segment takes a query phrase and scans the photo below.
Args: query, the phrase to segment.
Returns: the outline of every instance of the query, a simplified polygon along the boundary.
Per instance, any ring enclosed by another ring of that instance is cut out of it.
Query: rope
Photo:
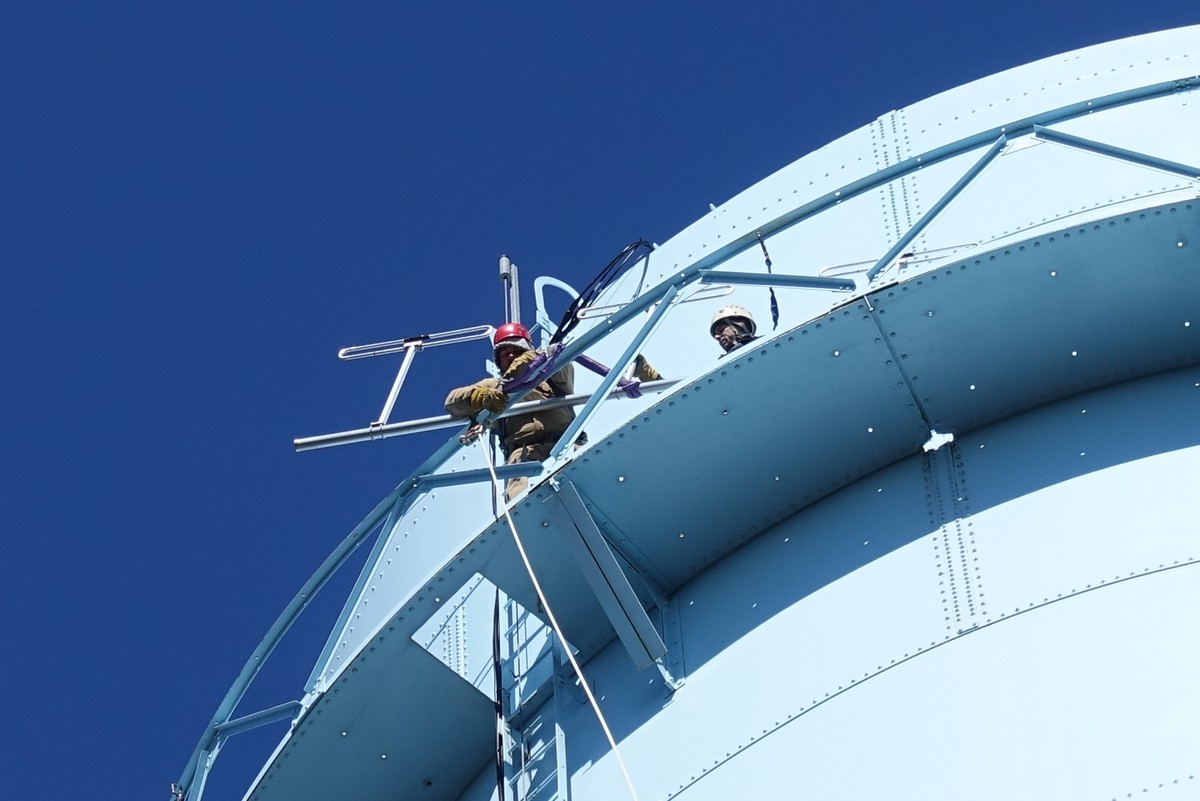
[[[504,515],[525,568],[553,630],[558,638],[569,661],[578,678],[588,700],[608,741],[624,778],[633,801],[639,801],[629,774],[614,737],[585,676],[552,610],[532,567],[510,512],[507,503],[504,507]],[[500,492],[500,486],[486,438],[480,438],[487,466],[490,474],[493,487],[493,498]]]

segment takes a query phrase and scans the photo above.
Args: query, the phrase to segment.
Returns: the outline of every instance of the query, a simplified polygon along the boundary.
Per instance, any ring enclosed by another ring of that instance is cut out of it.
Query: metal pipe
[[[419,342],[406,347],[406,353],[381,413],[374,425],[383,425],[387,423],[403,383],[410,368],[417,351],[422,348]]]
[[[294,449],[299,452],[358,442],[382,439],[422,432],[463,426],[467,421],[460,417],[441,415],[415,420],[304,438],[294,439]],[[544,410],[584,404],[592,397],[592,393],[579,393],[559,398],[519,402],[505,410],[499,417],[505,417],[537,410]],[[648,382],[641,384],[642,391],[653,391],[664,390],[679,383],[679,379]],[[614,399],[628,397],[619,389],[611,394]]]
[[[489,324],[430,334],[423,334],[410,337],[372,344],[351,346],[339,350],[338,357],[343,360],[351,360],[392,354],[405,350],[415,344],[423,348],[427,348],[452,344],[490,337],[494,329]]]

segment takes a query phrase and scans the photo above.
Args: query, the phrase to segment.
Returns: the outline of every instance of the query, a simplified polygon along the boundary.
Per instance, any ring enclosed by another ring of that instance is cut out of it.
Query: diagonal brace
[[[1039,125],[1034,125],[1034,132],[1037,138],[1140,165],[1180,175],[1191,180],[1200,180],[1200,168],[1164,159],[1158,157],[1069,134]]]
[[[574,486],[566,481],[559,481],[556,492],[544,500],[545,509],[559,530],[566,532],[566,543],[603,610],[639,670],[659,661],[667,649]]]
[[[893,246],[866,274],[867,278],[872,281],[900,255],[908,246],[1000,153],[1007,143],[1007,135],[1001,134],[984,154]]]

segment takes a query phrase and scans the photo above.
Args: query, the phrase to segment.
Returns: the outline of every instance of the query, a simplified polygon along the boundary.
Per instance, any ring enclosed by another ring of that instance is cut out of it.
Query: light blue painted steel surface
[[[471,779],[460,766],[482,764],[494,747],[495,716],[490,700],[427,652],[411,643],[411,627],[397,626],[377,637],[368,651],[358,656],[354,664],[295,725],[296,735],[280,746],[271,767],[263,772],[251,797],[256,799],[341,798],[455,798]],[[370,669],[376,670],[376,681],[358,681],[356,675]],[[456,754],[456,760],[445,759],[445,754]]]
[[[1200,205],[1199,201],[1146,209],[1088,223],[1011,246],[935,271],[872,296],[871,302],[932,427],[940,431],[968,431],[1002,416],[1069,394],[1200,360]]]
[[[1040,243],[1013,246],[1001,268],[986,255],[970,268],[926,275],[868,298],[886,322],[882,330],[862,299],[775,339],[743,349],[609,437],[564,470],[613,545],[661,586],[685,595],[688,581],[715,562],[723,583],[740,584],[725,561],[737,546],[771,536],[770,526],[782,525],[803,539],[810,526],[795,521],[821,515],[806,508],[822,498],[836,510],[833,520],[817,524],[823,555],[795,566],[817,590],[921,536],[928,537],[930,524],[949,525],[972,514],[953,475],[974,475],[956,462],[944,467],[950,477],[923,481],[920,476],[951,456],[907,457],[912,471],[908,486],[896,486],[889,465],[917,452],[930,431],[884,337],[900,341],[896,351],[915,387],[952,387],[921,399],[937,420],[969,422],[968,431],[1100,383],[1200,360],[1200,341],[1189,337],[1181,319],[1170,323],[1183,335],[1159,340],[1169,318],[1150,275],[1174,269],[1175,244],[1154,248],[1166,219],[1172,237],[1200,234],[1200,212],[1185,206],[1146,212],[1145,219],[1100,226],[1093,239],[1111,257],[1102,263],[1113,272],[1090,277],[1161,318],[1114,332],[1102,324],[1110,311],[1092,301],[1065,306],[1051,293],[1032,293],[1029,286],[1051,280]],[[585,658],[601,652],[614,632],[578,569],[559,517],[542,509],[553,493],[545,486],[521,502],[514,513],[535,567],[561,623]],[[455,588],[455,577],[478,571],[530,609],[538,605],[502,529],[493,526],[438,575],[395,623],[428,617],[436,608],[435,587]],[[711,655],[701,645],[721,626],[710,616],[697,627],[708,635],[685,639],[689,674],[710,660],[729,660],[734,636],[754,636],[788,608],[772,587],[795,587],[797,582],[769,575],[772,560],[753,560],[749,569],[759,587],[751,614],[718,613],[732,628],[729,642],[718,640]],[[914,619],[924,619],[931,646],[981,625],[985,610],[970,566],[960,569],[949,600],[932,593]],[[1109,348],[1105,371],[1064,369],[1055,338],[1064,329],[1076,349]],[[395,664],[376,659],[359,664],[333,686],[362,684],[384,694]],[[710,454],[752,453],[741,470],[724,471],[725,456],[684,483],[673,480],[679,464],[705,465]],[[1140,253],[1143,274],[1129,288],[1120,283],[1126,251]],[[398,687],[407,692],[448,671],[439,664],[424,673],[407,672]],[[920,311],[905,316],[914,333],[899,322],[897,298],[920,297]],[[950,358],[906,359],[908,352],[937,355],[938,343],[970,350]],[[924,308],[961,308],[958,295],[971,298],[970,315],[925,315]],[[829,528],[860,534],[848,547],[828,549]],[[959,375],[964,369],[980,387],[1004,387],[1004,392],[974,393]],[[1030,324],[1023,315],[1057,314],[1055,325]],[[1192,304],[1200,297],[1200,287],[1175,281]],[[320,770],[315,763],[303,762],[280,775]],[[911,624],[894,624],[920,649]],[[868,640],[876,650],[887,637],[874,632]],[[397,734],[373,744],[398,748]],[[841,611],[831,617],[840,631],[848,620]],[[958,536],[943,549],[969,547]],[[422,698],[436,693],[429,685],[416,692]],[[911,524],[903,525],[905,507],[911,510]],[[866,512],[878,520],[855,520]],[[1039,297],[1046,307],[1027,305]],[[942,499],[930,506],[931,491]]]
[[[1200,28],[1187,28],[1086,49],[1008,71],[889,114],[767,178],[666,242],[647,263],[646,278],[626,276],[600,301],[620,311],[584,322],[566,350],[618,364],[643,344],[667,377],[683,379],[669,394],[594,407],[587,448],[563,452],[512,510],[535,570],[608,715],[641,798],[712,799],[734,797],[1116,798],[1153,786],[1194,795],[1198,766],[1191,721],[1200,715],[1200,690],[1187,668],[1196,657],[1186,632],[1200,610],[1194,492],[1200,470],[1200,193],[1186,166],[1200,164],[1196,95]],[[316,672],[301,715],[250,793],[251,798],[486,799],[494,797],[492,700],[411,638],[482,576],[531,611],[539,605],[502,522],[493,517],[490,486],[454,483],[484,466],[480,451],[450,441],[416,473],[451,476],[397,490],[396,509]],[[556,476],[568,480],[610,544],[688,683],[672,695],[657,675],[636,672],[572,554],[562,515],[550,514]],[[591,714],[564,684],[545,706],[516,713],[535,741],[559,732],[554,759],[577,801],[622,796],[624,783]],[[643,324],[655,300],[694,281],[765,274],[757,234],[770,248],[781,308],[781,329],[723,358],[704,334],[713,308],[738,301],[767,321],[765,288],[739,285],[732,297],[678,304]],[[852,277],[856,296],[794,291],[811,276]],[[931,428],[956,434],[953,443],[925,453]],[[517,785],[557,787],[531,775],[509,772]],[[1010,141],[984,161],[980,151],[1002,134]],[[1080,149],[1080,138],[1106,145],[1109,156]],[[1053,126],[1058,141],[1035,138],[1033,126]]]
[[[1200,607],[1200,561],[1191,488],[1200,476],[1200,369],[1190,368],[1078,396],[986,427],[929,456],[914,456],[856,483],[773,528],[678,591],[689,668],[687,687],[663,707],[617,664],[620,654],[605,653],[610,699],[627,732],[625,753],[664,755],[652,739],[670,730],[675,757],[667,771],[648,757],[630,766],[647,797],[723,798],[735,787],[774,798],[794,791],[829,798],[1111,798],[1196,775],[1192,722],[1200,707],[1200,691],[1189,675],[1196,651],[1188,630]],[[617,781],[610,764],[604,777],[582,776],[593,798]],[[573,745],[587,757],[604,748],[581,725]],[[1124,419],[1132,408],[1146,411],[1145,423]]]

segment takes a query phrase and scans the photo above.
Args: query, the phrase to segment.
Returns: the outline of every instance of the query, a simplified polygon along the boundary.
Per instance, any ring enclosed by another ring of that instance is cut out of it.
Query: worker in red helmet
[[[534,347],[529,331],[519,323],[507,323],[497,328],[494,337],[494,360],[500,374],[499,378],[489,376],[473,384],[452,390],[446,398],[445,407],[448,413],[456,417],[471,418],[485,410],[497,414],[508,405],[509,399],[503,388],[503,381],[517,379],[534,359],[538,352]],[[499,421],[498,434],[508,464],[545,460],[576,416],[572,408],[562,407],[509,417]],[[538,400],[569,395],[573,392],[574,373],[572,364],[568,363],[528,392],[523,400]],[[528,483],[525,477],[508,480],[505,493],[510,500],[524,490]]]

